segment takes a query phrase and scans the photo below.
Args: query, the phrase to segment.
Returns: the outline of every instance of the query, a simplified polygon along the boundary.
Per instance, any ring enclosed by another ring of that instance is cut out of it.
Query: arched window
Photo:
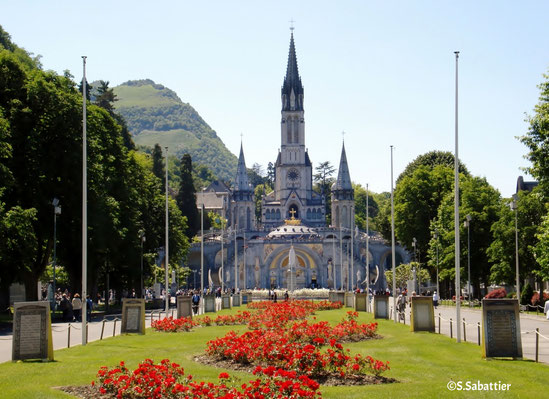
[[[271,218],[271,212],[270,210],[266,210],[266,215],[265,213],[266,220],[270,220]]]
[[[312,219],[311,210],[309,209],[307,209],[307,220],[311,220]]]
[[[280,220],[281,218],[281,214],[279,209],[277,209],[276,212],[276,219]]]

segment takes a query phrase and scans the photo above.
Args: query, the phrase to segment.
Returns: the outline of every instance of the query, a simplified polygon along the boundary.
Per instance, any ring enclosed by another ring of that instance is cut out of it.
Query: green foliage
[[[325,161],[320,163],[315,169],[316,172],[313,176],[313,180],[315,183],[314,190],[324,196],[325,200],[325,207],[326,223],[329,225],[331,222],[331,194],[330,196],[331,187],[335,180],[332,176],[335,172],[335,168],[329,161]]]
[[[549,280],[549,212],[543,218],[541,226],[540,231],[536,236],[539,242],[534,251],[536,256],[537,261],[539,265],[539,269],[534,272],[544,281]]]
[[[104,109],[112,115],[114,114],[114,105],[115,101],[118,101],[117,97],[112,88],[109,88],[109,82],[107,81],[100,80],[97,89],[97,94],[95,95],[95,99],[94,103],[100,107]]]
[[[366,211],[367,197],[368,199],[368,207],[369,225],[370,231],[373,227],[372,219],[376,217],[379,212],[379,208],[377,203],[372,195],[373,194],[371,191],[367,193],[365,188],[364,188],[359,184],[353,184],[354,191],[355,205],[355,224],[360,229],[366,231]]]
[[[430,278],[429,273],[425,268],[421,268],[421,265],[417,262],[411,262],[408,264],[401,264],[395,268],[396,278],[396,287],[406,288],[407,282],[413,280],[413,269],[416,268],[416,274],[417,278],[421,281],[426,281]],[[385,275],[386,281],[392,284],[393,275],[392,270],[385,270]]]
[[[416,251],[419,259],[423,259],[428,247],[431,236],[429,228],[431,221],[435,219],[440,205],[444,197],[453,191],[454,175],[453,169],[445,165],[438,164],[433,166],[418,165],[409,175],[405,175],[396,186],[394,196],[395,218],[395,233],[397,240],[407,247],[412,248],[413,237],[417,239]]]
[[[529,304],[532,297],[534,293],[534,291],[532,287],[528,282],[523,288],[521,293],[520,302],[522,304]]]
[[[237,162],[236,156],[230,153],[218,136],[189,104],[183,103],[175,93],[169,89],[150,80],[142,80],[127,82],[114,88],[114,94],[119,98],[115,105],[117,111],[126,119],[129,129],[138,145],[152,146],[156,143],[170,148],[170,152],[180,157],[186,152],[190,153],[194,163],[206,165],[220,178],[227,180],[234,178]]]
[[[189,239],[196,235],[200,228],[200,223],[198,210],[196,204],[196,193],[193,181],[193,169],[191,157],[189,154],[184,154],[180,163],[180,187],[176,197],[177,204],[183,216],[187,218],[188,227],[186,234]]]
[[[520,273],[523,279],[539,268],[536,261],[535,250],[538,244],[537,234],[541,232],[540,228],[544,215],[547,211],[543,203],[543,199],[540,188],[536,187],[532,192],[522,191],[518,193],[517,204],[517,223],[519,235],[518,241],[519,245]],[[497,284],[503,283],[514,284],[516,279],[515,252],[515,211],[510,209],[510,200],[502,201],[499,211],[499,218],[492,226],[493,241],[487,251],[490,260],[493,264],[491,271],[491,281]]]
[[[454,156],[451,152],[445,151],[439,151],[435,150],[418,156],[415,160],[409,163],[405,169],[399,176],[396,183],[398,185],[402,179],[413,174],[418,167],[425,166],[431,169],[439,165],[448,167],[454,170]],[[470,174],[465,165],[460,162],[459,165],[459,173],[469,176]]]

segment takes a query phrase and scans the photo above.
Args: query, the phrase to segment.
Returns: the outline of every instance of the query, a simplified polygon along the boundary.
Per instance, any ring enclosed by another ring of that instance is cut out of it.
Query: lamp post
[[[166,145],[165,150],[166,150],[165,165],[166,170],[165,171],[165,307],[166,317],[168,317],[169,307],[169,219],[168,196],[168,148]]]
[[[517,194],[514,194],[510,206],[513,211],[515,211],[515,247],[516,269],[516,282],[517,298],[520,304],[520,287],[519,266],[519,262],[518,239],[518,198]]]
[[[140,269],[141,271],[141,285],[140,283],[141,291],[141,298],[145,298],[144,291],[144,287],[143,266],[143,246],[146,239],[144,230],[140,230],[139,233],[141,249]]]
[[[204,290],[203,282],[204,270],[204,188],[203,188],[201,193],[202,198],[201,209],[201,259],[200,257],[201,267],[200,276],[201,276],[200,280],[201,294],[200,294],[202,297]],[[203,301],[200,302],[203,303]]]
[[[468,251],[467,249],[468,257],[468,273],[467,290],[467,294],[470,307],[471,305],[471,283],[470,272],[471,274],[470,265],[470,226],[472,218],[470,214],[466,215],[466,219],[464,222],[464,227],[467,227],[467,233]]]
[[[419,270],[419,266],[415,266],[414,265],[414,270],[416,270],[417,288],[417,294],[420,295],[420,285]],[[415,237],[413,237],[412,245],[413,247],[414,257],[414,261],[417,265],[417,254],[416,250],[417,246],[417,241]],[[416,281],[414,281],[414,287],[416,290]]]
[[[366,288],[367,298],[367,311],[370,312],[370,299],[369,288],[370,284],[369,263],[369,188],[367,182],[366,187],[366,192],[367,196],[366,200],[366,274],[367,284]]]
[[[395,268],[396,270],[395,251],[395,245],[394,208],[394,204],[393,171],[393,145],[390,146],[391,150],[391,232],[392,262],[393,290],[392,294],[393,296],[394,322],[397,323],[396,300],[396,275]]]
[[[436,281],[437,293],[440,299],[439,279],[439,245],[438,238],[439,238],[437,229],[435,229],[434,237],[436,241]]]
[[[55,306],[56,302],[55,298],[56,290],[56,223],[57,215],[61,215],[61,207],[59,204],[59,198],[54,198],[52,202],[54,209],[54,227],[53,250],[53,260],[52,264],[53,268],[53,301],[54,309],[55,311]]]

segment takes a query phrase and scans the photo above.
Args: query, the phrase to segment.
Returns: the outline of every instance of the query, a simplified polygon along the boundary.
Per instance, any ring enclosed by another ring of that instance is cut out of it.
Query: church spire
[[[288,59],[286,76],[285,76],[282,88],[282,111],[303,111],[303,96],[304,92],[300,76],[299,75],[298,67],[293,34],[293,29],[292,29]]]
[[[242,141],[241,144],[240,153],[239,157],[236,177],[235,182],[235,191],[251,191],[250,186],[248,178],[246,166],[244,157]]]
[[[348,164],[347,162],[344,142],[343,142],[339,168],[338,171],[338,175],[337,180],[335,184],[334,189],[339,190],[352,190],[352,186],[351,181]]]

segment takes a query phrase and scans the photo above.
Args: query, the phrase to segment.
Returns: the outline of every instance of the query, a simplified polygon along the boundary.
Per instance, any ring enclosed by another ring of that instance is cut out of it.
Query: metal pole
[[[441,295],[439,287],[439,252],[438,243],[439,245],[438,238],[438,230],[435,230],[436,248],[436,277],[437,289],[437,293],[440,301],[441,296],[439,295]]]
[[[246,255],[246,245],[245,241],[246,237],[246,231],[244,228],[243,233],[243,266],[244,278],[243,287],[246,291],[247,287],[247,274]]]
[[[202,193],[201,215],[201,270],[200,275],[201,297],[203,296],[204,290],[204,235],[203,237],[204,231],[204,211],[203,194],[203,190]]]
[[[515,231],[516,263],[516,282],[517,298],[519,301],[519,305],[520,303],[520,287],[519,266],[519,261],[518,240],[518,200],[515,209]]]
[[[226,197],[223,197],[223,207],[221,225],[222,223],[221,246],[221,256],[222,254],[221,261],[221,282],[222,294],[224,290],[224,226],[225,216],[224,218],[225,211],[225,207],[224,198]]]
[[[471,279],[470,275],[471,271],[470,266],[470,219],[467,219],[467,230],[468,250],[468,273],[467,292],[468,296],[469,306],[471,306]],[[465,333],[464,335],[464,341],[465,339]]]
[[[343,283],[343,252],[342,237],[343,231],[342,233],[341,216],[341,210],[338,218],[340,235],[339,240],[340,238],[340,290],[344,290]]]
[[[86,62],[87,56],[82,56],[83,62],[83,81],[82,85],[83,111],[83,130],[82,153],[83,162],[82,169],[82,243],[82,317],[82,345],[86,345],[87,341],[87,332],[85,328],[83,328],[86,324],[87,318],[87,305],[86,301],[87,293],[87,133],[86,90]]]
[[[366,185],[367,196],[366,211],[366,272],[367,284],[366,288],[367,298],[367,311],[370,311],[370,297],[369,292],[370,282],[369,259],[369,193],[368,182]]]
[[[238,288],[238,259],[237,261],[238,256],[237,237],[237,227],[235,223],[235,230],[234,228],[235,234],[234,238],[235,246],[235,284],[234,282],[235,290],[235,295]]]
[[[456,63],[455,90],[455,150],[454,171],[455,179],[454,186],[455,196],[454,200],[455,204],[454,208],[455,218],[454,216],[455,234],[455,275],[456,297],[456,320],[461,320],[461,310],[460,295],[461,291],[460,286],[460,236],[459,213],[459,173],[458,138],[458,67],[459,51],[455,51]],[[458,327],[456,334],[456,339],[457,343],[461,343],[461,333]]]
[[[352,211],[351,214],[351,259],[350,263],[351,273],[351,287],[353,290],[355,286],[354,283],[354,233],[355,235],[354,226],[354,208],[350,207]]]
[[[394,203],[393,172],[393,145],[390,146],[391,150],[391,228],[392,250],[392,269],[393,283],[392,281],[393,289],[392,293],[393,297],[393,309],[395,309],[394,314],[394,322],[397,323],[396,300],[396,276],[395,245],[395,234],[394,229],[395,231],[394,222]]]
[[[165,176],[165,307],[166,317],[168,317],[169,305],[169,219],[168,196],[168,148],[169,147],[165,146],[166,152],[165,169],[166,167]]]
[[[53,292],[53,297],[54,309],[53,309],[55,312],[56,298],[56,219],[57,215],[56,211],[56,207],[54,204],[54,232],[53,253],[53,288],[52,286]]]

